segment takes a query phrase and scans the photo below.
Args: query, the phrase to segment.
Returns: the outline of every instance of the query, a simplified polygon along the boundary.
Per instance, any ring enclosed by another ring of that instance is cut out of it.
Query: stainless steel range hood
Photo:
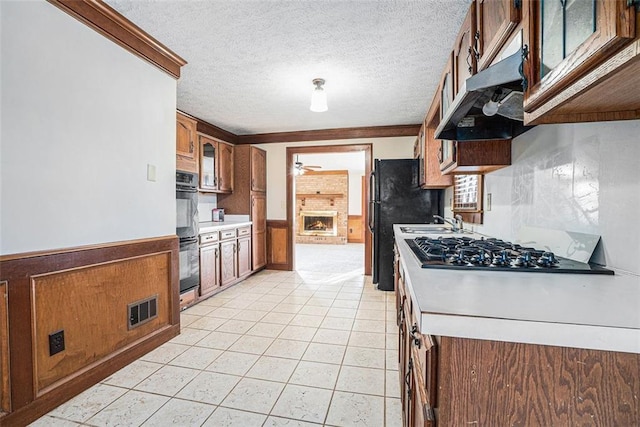
[[[523,77],[521,73],[522,59],[523,55],[521,50],[467,79],[445,114],[435,132],[435,139],[455,140],[460,141],[469,140],[510,139],[533,127],[523,125]],[[497,114],[489,116],[483,113],[483,108],[488,101],[493,101],[494,112],[497,107]]]

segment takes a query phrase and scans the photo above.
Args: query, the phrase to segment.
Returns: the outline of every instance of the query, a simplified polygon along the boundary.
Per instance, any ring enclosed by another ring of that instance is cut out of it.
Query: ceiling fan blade
[[[305,166],[305,167],[310,168],[314,168],[319,169],[323,167],[321,166],[307,165],[309,166]]]

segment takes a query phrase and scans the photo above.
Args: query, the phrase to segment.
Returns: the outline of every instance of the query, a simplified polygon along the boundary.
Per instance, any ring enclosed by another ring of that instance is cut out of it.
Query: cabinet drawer
[[[251,234],[251,228],[249,225],[248,227],[244,227],[240,228],[237,229],[237,235],[238,237],[242,236],[246,236]]]
[[[198,288],[197,287],[181,294],[180,295],[180,309],[186,308],[188,306],[194,303],[197,297]]]
[[[225,240],[233,238],[237,237],[236,236],[236,231],[235,229],[232,229],[228,230],[224,230],[220,232],[220,240]]]
[[[219,241],[219,234],[217,231],[212,233],[208,233],[200,235],[200,245],[204,245]]]

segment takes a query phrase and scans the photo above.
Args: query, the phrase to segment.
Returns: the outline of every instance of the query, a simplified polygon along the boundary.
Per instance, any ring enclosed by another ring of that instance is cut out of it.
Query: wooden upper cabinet
[[[442,75],[438,91],[439,95],[440,114],[439,121],[443,118],[454,99],[454,86],[453,65],[453,54],[451,54]]]
[[[196,121],[177,112],[176,135],[176,168],[179,170],[198,173],[198,144],[196,132]]]
[[[233,145],[220,141],[218,147],[219,152],[218,173],[218,192],[225,192],[229,193],[233,191],[234,177],[234,149]]]
[[[434,99],[427,114],[424,126],[424,146],[423,163],[422,167],[424,175],[424,182],[422,185],[423,188],[446,188],[453,185],[453,178],[449,175],[443,175],[440,170],[441,146],[441,140],[435,139],[435,131],[440,121],[439,90],[437,95]]]
[[[266,151],[255,147],[251,147],[251,191],[266,192]]]
[[[203,135],[199,135],[200,163],[200,172],[199,176],[200,182],[200,191],[218,191],[218,154],[219,146],[218,141]]]
[[[629,89],[637,86],[639,69],[637,58],[640,46],[636,32],[637,13],[634,7],[629,5],[627,0],[588,0],[559,2],[527,0],[523,12],[527,23],[523,37],[525,45],[529,46],[529,54],[524,66],[529,85],[524,102],[525,113],[531,113],[538,109],[539,113],[525,115],[525,121],[536,123],[546,123],[545,119],[539,120],[540,116],[551,112],[563,103],[588,92],[595,96],[581,98],[580,102],[570,104],[571,108],[554,112],[564,119],[570,114],[593,113],[610,111],[618,113],[625,110],[637,110],[640,95],[632,96],[634,100],[630,104]],[[610,83],[613,78],[617,79],[608,86],[606,91],[597,89],[601,81]],[[587,121],[615,119],[594,115],[591,120],[565,120],[572,121]],[[635,39],[636,43],[628,52],[620,52]],[[559,96],[560,101],[548,102]],[[621,116],[617,118],[634,118]],[[619,57],[611,58],[620,53]]]
[[[476,0],[476,23],[477,29],[475,37],[475,43],[477,66],[478,71],[482,70],[488,67],[507,40],[520,21],[521,12],[520,7],[522,0]]]
[[[457,94],[466,80],[476,72],[476,59],[473,53],[476,29],[475,10],[475,2],[471,5],[454,44],[453,57],[454,94]]]

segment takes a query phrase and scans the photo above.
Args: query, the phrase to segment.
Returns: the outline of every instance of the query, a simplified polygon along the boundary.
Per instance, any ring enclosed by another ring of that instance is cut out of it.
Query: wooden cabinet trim
[[[476,24],[478,33],[477,44],[476,48],[479,54],[477,65],[477,70],[480,71],[488,67],[494,59],[508,39],[520,20],[521,7],[517,7],[516,0],[478,0],[476,7]],[[501,4],[507,12],[497,29],[496,27],[492,40],[485,40],[486,34],[484,34],[486,12],[485,7],[486,3],[495,6]]]
[[[532,83],[529,90],[525,93],[524,106],[525,112],[529,113],[541,107],[552,98],[560,93],[576,80],[580,78],[619,51],[621,47],[630,43],[635,36],[636,13],[633,7],[628,6],[626,0],[596,0],[597,12],[596,31],[574,51],[570,53],[552,70],[540,80],[540,64],[538,58],[538,53],[541,48],[539,40],[540,36],[539,24],[541,20],[539,13],[538,1],[528,0],[527,5],[528,31],[525,31],[524,44],[528,44],[530,52],[529,58],[525,63],[525,70],[528,80]]]
[[[177,79],[180,77],[180,70],[187,62],[183,59],[101,0],[47,0],[52,4],[95,30],[104,36],[136,55],[164,71]]]

